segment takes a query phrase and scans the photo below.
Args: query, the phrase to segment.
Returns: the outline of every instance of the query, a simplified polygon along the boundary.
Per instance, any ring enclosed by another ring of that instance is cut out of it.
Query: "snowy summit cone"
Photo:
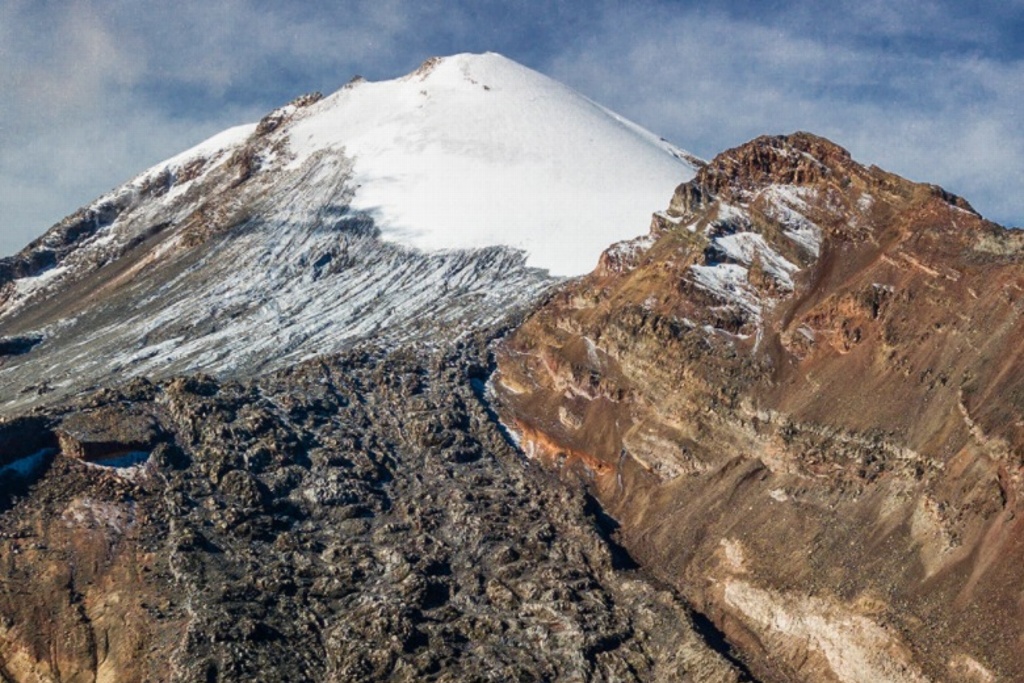
[[[429,59],[417,71],[402,79],[381,83],[355,82],[320,103],[291,125],[288,145],[297,155],[294,165],[327,148],[346,151],[354,160],[356,191],[352,207],[372,213],[386,238],[428,250],[506,245],[525,249],[530,265],[547,269],[554,275],[581,275],[592,270],[601,252],[613,242],[640,234],[650,215],[683,179],[691,178],[696,159],[557,82],[495,53]]]
[[[383,343],[454,338],[474,323],[492,321],[541,294],[556,277],[589,272],[609,243],[645,233],[650,215],[678,185],[692,177],[700,161],[558,83],[494,53],[431,59],[406,77],[374,84],[357,78],[331,96],[305,95],[254,123],[230,129],[154,167],[62,221],[15,257],[0,261],[0,347],[19,357],[1,369],[5,399],[25,404],[49,400],[116,374],[158,376],[201,370],[223,376],[242,376],[343,349],[368,338]]]

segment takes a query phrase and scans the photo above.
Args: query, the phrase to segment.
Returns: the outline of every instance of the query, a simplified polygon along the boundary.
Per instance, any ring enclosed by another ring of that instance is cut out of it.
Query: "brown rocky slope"
[[[823,138],[799,134],[760,138],[722,154],[676,192],[668,210],[655,216],[649,236],[610,248],[593,274],[562,289],[502,343],[493,385],[502,418],[519,436],[527,453],[586,481],[621,525],[625,544],[646,566],[677,587],[745,652],[757,677],[769,681],[1024,681],[1024,528],[1020,493],[1024,430],[1024,328],[1024,235],[987,222],[958,196],[855,163],[846,151]]]

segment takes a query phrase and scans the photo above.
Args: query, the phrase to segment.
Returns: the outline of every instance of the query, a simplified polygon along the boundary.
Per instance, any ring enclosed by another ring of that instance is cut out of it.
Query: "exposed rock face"
[[[803,134],[760,138],[719,156],[677,191],[668,210],[655,216],[650,236],[609,248],[597,272],[552,296],[501,348],[495,386],[503,419],[520,437],[526,453],[584,478],[621,524],[627,547],[702,609],[750,658],[757,676],[774,681],[1020,680],[1024,675],[1022,606],[1024,546],[1020,498],[1024,429],[1024,384],[1020,362],[1024,339],[1024,236],[985,222],[959,197],[855,163],[845,150],[819,137]]]
[[[0,523],[0,679],[13,681],[159,681],[590,680],[741,681],[744,674],[708,647],[694,629],[686,605],[668,588],[655,586],[634,570],[624,570],[615,546],[600,535],[588,499],[527,463],[508,445],[477,395],[487,374],[484,341],[440,351],[361,352],[302,364],[248,383],[222,382],[200,375],[156,384],[138,380],[0,427],[0,444],[51,450],[40,467],[17,475],[21,498],[4,500]],[[113,461],[106,455],[147,448],[145,461]]]

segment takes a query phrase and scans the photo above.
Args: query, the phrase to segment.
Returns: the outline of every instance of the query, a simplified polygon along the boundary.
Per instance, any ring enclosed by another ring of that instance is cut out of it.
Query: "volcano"
[[[0,268],[0,679],[15,681],[291,681],[492,680],[841,682],[1012,681],[1024,679],[1022,486],[1024,467],[1024,234],[989,222],[960,196],[859,163],[841,146],[808,132],[762,136],[704,162],[561,85],[497,54],[432,58],[408,76],[377,84],[356,78],[332,95],[309,94],[162,163],[66,218]]]

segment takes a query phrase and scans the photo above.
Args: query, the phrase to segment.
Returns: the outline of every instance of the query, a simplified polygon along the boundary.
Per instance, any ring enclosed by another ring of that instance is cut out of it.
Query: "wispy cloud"
[[[1017,193],[1024,171],[1024,126],[1018,113],[1024,109],[1024,60],[992,58],[972,48],[968,36],[981,33],[973,24],[947,26],[956,19],[935,3],[922,3],[916,20],[890,3],[863,3],[818,19],[816,24],[801,6],[773,16],[744,16],[722,12],[678,11],[661,5],[640,13],[609,9],[600,29],[551,60],[553,74],[631,118],[702,155],[709,156],[761,134],[807,130],[827,136],[849,148],[855,157],[922,181],[935,182],[967,197],[980,211],[999,221],[1015,224],[1024,221],[1024,208]],[[946,49],[954,31],[961,50]]]
[[[57,219],[133,174],[227,126],[255,118],[303,91],[336,89],[354,73],[381,79],[407,72],[429,55],[493,49],[569,83],[589,96],[706,157],[760,134],[806,129],[823,134],[850,148],[856,157],[917,179],[940,183],[968,198],[982,212],[1004,223],[1024,224],[1024,209],[1017,193],[1024,175],[1024,51],[1017,38],[1024,29],[1024,1],[992,2],[985,10],[946,0],[894,3],[877,0],[838,0],[834,3],[733,1],[714,4],[663,0],[626,4],[608,0],[586,2],[354,0],[312,8],[310,4],[239,0],[143,3],[127,0],[5,0],[0,11],[0,247],[0,254],[15,251]]]

